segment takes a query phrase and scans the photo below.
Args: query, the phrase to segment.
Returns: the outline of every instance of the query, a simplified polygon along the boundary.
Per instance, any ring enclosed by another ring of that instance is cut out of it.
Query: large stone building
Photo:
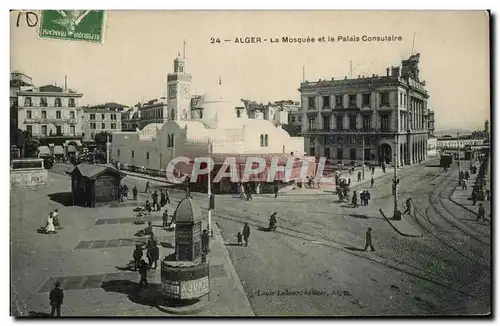
[[[429,137],[434,137],[435,125],[435,116],[434,111],[430,110],[428,110],[428,129]]]
[[[102,132],[106,132],[111,133],[122,130],[121,111],[112,109],[104,106],[103,107],[85,108],[83,109],[83,113],[84,117],[83,124],[84,140],[87,141],[93,140],[95,135]]]
[[[162,123],[167,121],[168,117],[168,107],[167,102],[164,97],[158,99],[154,99],[140,105],[138,109],[139,113],[140,120],[138,126],[139,128],[143,128],[147,125],[151,123]]]
[[[212,144],[212,153],[222,159],[226,156],[276,154],[289,157],[304,155],[304,141],[302,137],[290,137],[286,131],[266,120],[248,118],[243,102],[223,84],[220,78],[212,91],[203,95],[193,102],[191,98],[191,76],[185,72],[185,61],[177,57],[174,62],[174,73],[168,75],[167,85],[168,89],[168,104],[169,114],[165,123],[150,123],[141,130],[134,132],[117,132],[113,134],[112,151],[111,159],[125,166],[141,167],[158,171],[165,170],[173,158],[182,156],[192,158],[207,155],[209,140]]]
[[[47,85],[38,87],[34,87],[30,77],[20,72],[15,72],[11,74],[11,104],[14,104],[15,116],[11,118],[13,123],[19,129],[29,131],[34,138],[40,139],[41,143],[48,145],[54,144],[59,145],[66,145],[73,143],[72,145],[81,145],[81,141],[83,126],[83,114],[81,106],[79,104],[82,94],[66,87],[62,88],[55,85]],[[16,85],[20,86],[16,89]]]
[[[122,125],[121,130],[124,131],[136,131],[138,127],[139,129],[140,123],[140,112],[138,108],[140,107],[140,104],[137,104],[128,109],[121,112],[121,119]]]
[[[316,82],[303,82],[299,90],[302,97],[302,133],[306,139],[306,151],[310,156],[324,157],[345,163],[368,161],[373,163],[392,162],[395,155],[397,165],[412,164],[426,158],[427,154],[428,121],[427,102],[429,95],[425,88],[425,82],[419,79],[419,53],[403,61],[401,66],[388,68],[385,76],[372,75],[371,77],[359,76],[353,79],[333,80],[320,80]]]

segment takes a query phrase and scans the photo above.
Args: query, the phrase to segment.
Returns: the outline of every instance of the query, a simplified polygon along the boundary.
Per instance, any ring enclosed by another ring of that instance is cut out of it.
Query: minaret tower
[[[184,40],[183,47],[183,52],[182,59],[180,53],[174,60],[174,72],[167,75],[167,104],[169,113],[168,120],[173,121],[186,120],[190,118],[191,90],[192,76],[186,72],[185,60],[186,56],[186,43]]]

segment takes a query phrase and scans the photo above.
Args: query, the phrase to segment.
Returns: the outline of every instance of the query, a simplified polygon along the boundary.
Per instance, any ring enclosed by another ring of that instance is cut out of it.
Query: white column
[[[343,107],[345,108],[349,108],[349,98],[348,94],[343,94]]]

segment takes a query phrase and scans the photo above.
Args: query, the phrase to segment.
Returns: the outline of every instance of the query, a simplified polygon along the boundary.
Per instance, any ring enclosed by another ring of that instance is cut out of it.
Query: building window
[[[32,132],[32,126],[30,125],[26,125],[26,130],[31,136]]]
[[[146,159],[149,160],[150,158],[149,152],[146,152]]]
[[[389,101],[389,92],[382,92],[381,95],[381,106],[385,106],[389,107],[390,106]]]
[[[61,111],[56,111],[56,119],[61,119]]]
[[[120,149],[117,149],[117,156],[119,159],[120,155]]]
[[[170,148],[174,147],[175,143],[174,145],[174,134],[171,134],[167,135],[167,147]]]
[[[27,110],[26,113],[26,117],[27,119],[31,119],[32,117],[32,111],[31,110]]]
[[[296,117],[295,116],[291,116],[291,121],[293,124],[296,120]]]
[[[369,148],[365,148],[364,151],[364,159],[365,161],[370,160],[371,156],[371,150]]]
[[[371,116],[367,115],[363,116],[363,130],[366,131],[370,130],[371,128]]]
[[[330,97],[328,96],[323,96],[323,107],[327,109],[330,107]]]
[[[335,98],[336,108],[342,108],[343,106],[343,95],[336,95]]]
[[[70,134],[73,136],[75,136],[75,127],[76,126],[72,125],[70,127]]]
[[[236,110],[237,118],[241,118],[241,111],[240,110]]]
[[[355,94],[351,94],[350,96],[349,94],[349,105],[351,108],[355,108],[357,107],[356,100],[356,96]]]
[[[371,94],[369,93],[365,93],[367,94],[363,94],[363,106],[366,107],[370,107],[371,105]]]
[[[47,119],[47,115],[46,111],[42,111],[41,113],[42,119]]]
[[[301,122],[302,122],[302,116],[298,116],[298,121]]]
[[[356,116],[354,115],[350,115],[349,118],[349,128],[350,130],[354,130],[358,129],[356,127]]]
[[[25,106],[32,106],[32,101],[31,97],[26,97],[24,103],[25,101]]]
[[[101,129],[106,129],[106,124],[105,123],[101,123]]]
[[[47,107],[48,105],[47,99],[46,97],[42,97],[40,100],[40,106],[43,107]]]
[[[264,147],[264,136],[262,133],[260,136],[260,147]]]
[[[308,123],[309,130],[315,130],[316,128],[316,118],[314,117],[310,117]]]
[[[330,117],[328,116],[324,116],[323,119],[323,130],[329,130],[330,128]]]
[[[70,119],[75,119],[75,112],[74,111],[70,111]]]
[[[101,120],[105,120],[105,114],[101,114]],[[103,127],[103,129],[104,129],[104,128]]]
[[[316,106],[315,105],[315,97],[308,97],[308,109],[310,110],[314,110]]]
[[[403,106],[403,94],[401,93],[399,93],[400,105],[401,106]]]
[[[337,130],[341,130],[345,129],[343,127],[343,116],[337,116],[336,119],[336,128]]]
[[[90,123],[90,129],[96,129],[96,123]]]
[[[61,98],[55,98],[55,107],[61,107],[62,105]]]
[[[75,99],[74,98],[70,98],[69,101],[69,107],[75,107],[76,105]]]
[[[341,147],[337,147],[337,159],[342,160],[343,158],[343,148]]]
[[[42,127],[41,125],[41,134],[44,136],[48,135],[47,134],[47,126],[43,125]]]
[[[269,145],[268,139],[268,135],[267,133],[264,137],[264,143],[265,147],[268,147]]]
[[[133,149],[131,152],[131,158],[134,158],[135,154],[135,152]]]
[[[88,120],[96,120],[96,118],[95,114],[90,114],[90,119]]]
[[[355,148],[351,148],[349,151],[350,160],[354,161],[355,159],[356,161],[356,150]]]
[[[111,129],[116,129],[116,123],[111,123]]]
[[[62,126],[56,126],[56,134],[57,136],[61,136],[62,134]]]
[[[389,120],[389,114],[382,114],[380,115],[381,125],[381,131],[389,131],[390,127]]]

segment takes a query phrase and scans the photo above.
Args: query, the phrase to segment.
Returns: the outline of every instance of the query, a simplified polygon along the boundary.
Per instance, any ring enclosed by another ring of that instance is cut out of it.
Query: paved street
[[[249,202],[228,197],[218,197],[215,218],[221,227],[234,263],[256,315],[372,315],[376,314],[391,315],[482,313],[490,312],[490,240],[489,225],[476,222],[472,213],[452,203],[448,198],[457,184],[458,170],[443,173],[441,168],[428,166],[423,163],[400,172],[399,206],[409,195],[413,198],[415,209],[413,216],[403,215],[407,222],[422,231],[424,237],[414,238],[400,236],[379,214],[380,207],[388,217],[392,215],[393,201],[391,194],[392,170],[376,181],[376,189],[371,189],[372,201],[368,207],[352,208],[346,204],[337,202],[337,197],[330,193],[295,196],[291,194],[274,199],[270,196],[257,197]],[[234,246],[237,233],[247,221],[252,229],[249,248]],[[375,252],[360,251],[364,246],[365,231],[368,226],[372,227]],[[269,233],[263,230],[267,225],[271,212],[279,212],[278,231]]]
[[[241,282],[255,315],[392,315],[486,313],[490,310],[490,224],[477,222],[475,214],[449,200],[458,182],[457,169],[445,173],[432,162],[400,170],[399,206],[411,195],[415,209],[411,216],[403,215],[406,222],[422,232],[423,237],[406,237],[398,234],[380,214],[379,209],[391,217],[393,206],[391,191],[392,169],[377,179],[375,188],[371,189],[372,200],[369,206],[352,207],[345,203],[339,203],[327,187],[283,194],[276,199],[271,195],[254,196],[254,201],[245,201],[230,195],[217,196],[213,221],[218,224],[237,273],[234,284]],[[30,192],[28,197],[25,191],[13,191],[11,202],[11,235],[13,300],[20,306],[13,308],[20,311],[48,312],[47,292],[56,280],[62,281],[68,297],[62,311],[69,315],[165,315],[131,295],[130,286],[119,289],[112,284],[118,280],[136,283],[138,275],[117,268],[126,264],[130,258],[134,243],[141,240],[132,235],[141,227],[132,225],[131,202],[109,208],[89,209],[62,205],[49,199],[56,189],[70,189],[70,179],[62,173],[69,167],[56,166],[50,175],[52,187]],[[64,229],[54,236],[37,234],[36,229],[44,222],[49,211],[56,207],[60,209]],[[236,289],[225,285],[228,289],[221,299],[227,309],[224,314],[251,314],[251,310],[239,308]],[[251,228],[250,244],[246,248],[235,245],[237,232],[241,231],[244,222],[248,222]],[[223,262],[220,257],[211,271],[216,283],[224,281],[231,273],[222,269]],[[162,256],[172,250],[172,232],[157,231],[162,243]],[[362,251],[367,226],[372,227],[375,252]],[[271,212],[278,212],[278,231],[265,232]],[[129,187],[136,185],[142,192],[147,180],[128,176],[124,180]],[[193,193],[203,210],[207,208],[206,194]],[[183,197],[183,192],[173,190],[174,203]],[[160,182],[149,181],[152,187],[164,185]],[[159,272],[149,277],[158,283]],[[156,225],[161,217],[154,215],[152,219]],[[360,190],[369,185],[364,184],[354,188]],[[139,200],[145,200],[148,196],[141,194]]]

